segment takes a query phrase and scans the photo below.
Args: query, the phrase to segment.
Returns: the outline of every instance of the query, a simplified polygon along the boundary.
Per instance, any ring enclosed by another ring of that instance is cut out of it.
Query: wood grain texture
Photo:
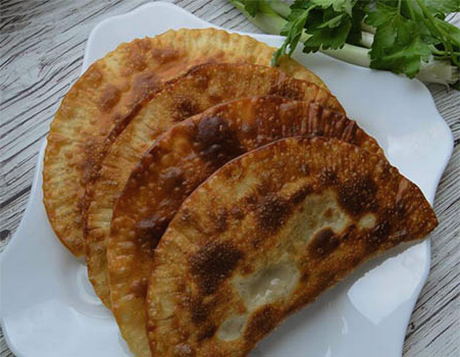
[[[127,12],[149,1],[145,0],[114,1],[110,0],[51,0],[1,0],[0,5],[0,252],[4,247],[19,224],[29,196],[35,164],[41,141],[47,133],[50,122],[62,97],[79,75],[85,44],[91,29],[104,18]],[[460,303],[459,294],[460,270],[459,266],[460,256],[460,92],[447,90],[440,86],[430,86],[436,105],[453,132],[455,140],[454,154],[439,186],[435,206],[441,224],[432,236],[432,256],[431,273],[415,308],[407,334],[404,350],[404,357],[460,356]],[[236,10],[224,0],[178,0],[173,2],[202,18],[225,28],[259,32]],[[0,335],[0,357],[13,356]]]

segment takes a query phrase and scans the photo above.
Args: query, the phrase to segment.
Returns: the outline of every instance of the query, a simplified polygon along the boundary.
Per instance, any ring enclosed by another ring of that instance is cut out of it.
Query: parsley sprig
[[[295,0],[291,6],[280,0],[229,0],[251,20],[264,31],[285,36],[285,41],[273,56],[272,64],[276,65],[281,57],[285,55],[291,56],[300,43],[303,43],[303,52],[308,53],[320,51],[351,63],[405,75],[411,78],[417,77],[427,82],[433,82],[459,86],[460,52],[460,29],[445,20],[449,14],[460,11],[460,0]]]

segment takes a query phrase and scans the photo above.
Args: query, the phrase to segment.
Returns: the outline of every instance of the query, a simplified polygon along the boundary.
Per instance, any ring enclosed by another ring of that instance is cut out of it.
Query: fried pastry
[[[381,149],[375,141],[342,113],[325,108],[315,102],[293,101],[274,96],[240,99],[213,107],[203,113],[177,124],[156,140],[132,173],[115,208],[112,224],[112,231],[107,242],[112,309],[123,335],[137,355],[142,350],[148,350],[145,331],[145,295],[153,252],[164,231],[183,201],[193,190],[216,170],[227,162],[240,155],[281,138],[300,135],[307,136],[322,135],[347,141],[383,157]],[[216,216],[216,222],[222,219]]]
[[[274,68],[263,66],[244,64],[205,64],[193,68],[185,75],[166,84],[164,89],[156,94],[152,99],[144,103],[122,133],[117,137],[103,161],[97,177],[88,183],[84,201],[87,208],[85,219],[85,233],[87,248],[87,260],[90,279],[98,296],[109,306],[109,294],[106,278],[106,258],[105,239],[109,232],[113,206],[132,170],[155,139],[172,125],[222,102],[247,96],[272,94],[293,99],[314,101],[339,111],[344,111],[337,100],[329,91],[310,82],[295,79]]]
[[[140,103],[162,88],[165,81],[179,76],[195,65],[202,63],[217,62],[241,62],[268,65],[274,49],[249,37],[214,29],[184,29],[176,31],[169,31],[154,38],[139,39],[122,45],[92,65],[70,89],[57,112],[48,135],[44,166],[43,180],[44,202],[49,220],[55,232],[64,245],[77,257],[85,254],[82,227],[82,211],[86,208],[82,198],[87,184],[99,170],[99,164],[113,141],[122,131],[139,109]],[[324,87],[320,79],[295,61],[285,58],[281,64],[280,69],[289,75],[312,82]]]
[[[148,291],[148,334],[153,356],[244,356],[288,315],[311,302],[322,292],[343,278],[360,263],[401,243],[423,238],[437,225],[435,214],[417,186],[405,178],[382,157],[340,140],[317,137],[312,139],[298,138],[283,139],[241,156],[222,167],[186,199],[157,246],[153,259],[153,268]]]

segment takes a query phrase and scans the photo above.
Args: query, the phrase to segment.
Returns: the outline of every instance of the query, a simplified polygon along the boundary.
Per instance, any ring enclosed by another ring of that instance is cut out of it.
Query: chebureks
[[[140,105],[154,93],[163,87],[163,83],[182,74],[197,64],[212,62],[241,62],[268,65],[274,49],[249,37],[214,29],[184,29],[176,31],[169,31],[154,38],[144,38],[123,44],[90,67],[72,87],[65,97],[52,123],[48,137],[44,163],[43,184],[44,202],[50,222],[55,232],[64,245],[77,257],[85,254],[83,231],[82,213],[85,209],[84,194],[87,184],[97,177],[101,161],[109,149],[112,142],[123,130],[138,110]],[[322,81],[312,73],[294,61],[286,58],[281,64],[280,69],[293,77],[307,80],[324,87]]]
[[[159,138],[148,151],[131,175],[114,211],[111,234],[107,243],[112,309],[123,335],[135,353],[141,355],[142,351],[148,351],[147,338],[145,330],[145,295],[152,262],[153,252],[165,229],[183,201],[193,190],[216,170],[229,161],[244,153],[281,138],[300,135],[308,136],[322,135],[341,139],[360,146],[364,149],[384,157],[377,143],[342,113],[325,108],[313,101],[291,101],[275,96],[265,96],[238,100],[213,107],[203,113],[177,124]],[[215,223],[222,222],[222,229],[225,229],[225,222],[216,210]]]
[[[289,314],[314,300],[320,293],[341,279],[361,262],[400,243],[422,238],[438,224],[434,213],[418,187],[406,179],[382,157],[342,141],[317,137],[312,139],[294,138],[283,139],[237,158],[220,169],[186,199],[156,248],[148,294],[148,334],[153,355],[243,356]]]
[[[89,277],[98,295],[108,306],[110,302],[108,298],[109,294],[106,276],[106,259],[105,240],[109,233],[113,206],[124,186],[132,170],[144,153],[158,136],[173,125],[194,114],[199,113],[217,104],[230,100],[247,96],[271,94],[294,99],[314,101],[342,112],[342,107],[329,91],[310,82],[294,79],[278,69],[262,66],[246,64],[203,64],[195,67],[183,76],[165,84],[163,90],[155,94],[149,101],[145,102],[123,131],[112,144],[109,152],[102,162],[97,178],[88,184],[84,201],[87,208],[85,218],[85,235],[87,247],[87,258]]]

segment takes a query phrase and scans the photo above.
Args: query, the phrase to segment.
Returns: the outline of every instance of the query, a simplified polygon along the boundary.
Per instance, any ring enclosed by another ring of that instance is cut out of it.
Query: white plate
[[[108,357],[129,356],[110,314],[95,297],[87,280],[84,265],[71,256],[56,238],[48,222],[42,201],[42,171],[43,147],[40,153],[30,201],[21,224],[2,256],[1,265],[1,322],[9,346],[17,356],[38,357]],[[293,316],[261,343],[253,356],[355,356],[391,357],[400,356],[408,320],[419,293],[427,277],[430,263],[430,243],[426,241],[368,264],[321,297],[317,302]],[[321,76],[346,109],[349,115],[378,140],[392,164],[420,187],[432,203],[438,182],[452,152],[453,142],[451,132],[437,111],[430,94],[423,84],[387,73],[369,70],[342,63],[326,56],[319,54],[312,56],[299,56],[299,60]],[[83,71],[93,62],[121,43],[140,37],[157,35],[171,28],[200,28],[212,25],[171,4],[157,2],[145,5],[127,14],[105,20],[92,31],[87,44],[83,66]],[[279,36],[252,35],[257,39],[274,46],[279,46],[282,40]]]

